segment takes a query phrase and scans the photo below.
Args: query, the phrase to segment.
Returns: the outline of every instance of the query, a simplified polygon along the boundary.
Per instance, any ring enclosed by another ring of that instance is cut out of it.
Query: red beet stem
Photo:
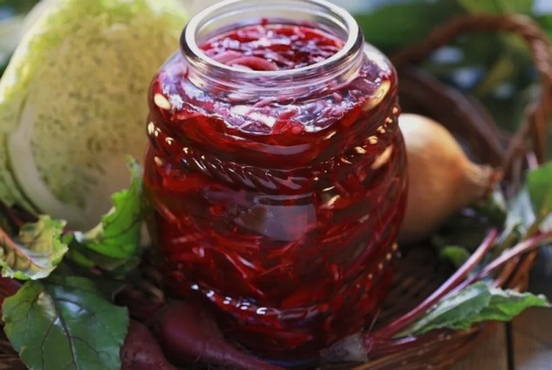
[[[396,334],[404,329],[416,320],[429,309],[435,305],[439,300],[455,288],[477,265],[493,245],[498,235],[497,229],[492,229],[481,244],[464,265],[459,268],[449,279],[419,305],[405,314],[399,317],[383,328],[373,333],[365,335],[364,341],[367,348],[371,348],[375,338],[382,339],[392,338]]]
[[[27,212],[8,206],[0,200],[0,214],[4,215],[12,225],[18,228],[29,222],[36,222],[37,218],[33,215]]]
[[[0,305],[3,304],[4,299],[9,297],[17,293],[18,289],[21,287],[21,283],[14,279],[0,277]],[[0,227],[0,244],[7,245],[13,244],[13,242],[7,233]],[[2,204],[0,201],[0,205]]]
[[[0,244],[4,246],[13,246],[11,247],[15,250],[17,250],[17,246],[16,246],[11,238],[6,231],[3,230],[5,229],[0,228]]]
[[[470,284],[488,277],[494,271],[513,259],[519,256],[530,252],[540,247],[544,243],[552,238],[552,231],[534,236],[520,243],[504,252],[481,270],[478,274],[467,280],[462,284],[462,288],[467,286]]]

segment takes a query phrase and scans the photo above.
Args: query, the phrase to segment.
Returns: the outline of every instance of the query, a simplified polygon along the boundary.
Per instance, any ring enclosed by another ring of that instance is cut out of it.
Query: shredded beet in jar
[[[215,60],[230,66],[235,66],[248,70],[272,71],[277,70],[295,69],[311,65],[322,61],[336,54],[343,46],[344,42],[328,33],[312,27],[280,24],[269,24],[266,19],[261,21],[259,25],[244,27],[215,37],[205,42],[201,47],[207,56]]]
[[[312,358],[320,349],[364,327],[381,304],[391,278],[390,263],[405,205],[406,189],[405,150],[398,126],[397,81],[394,69],[383,55],[364,42],[356,24],[346,12],[322,1],[294,1],[301,5],[294,14],[305,19],[260,19],[252,24],[225,24],[201,36],[204,18],[221,19],[229,10],[220,5],[192,19],[183,35],[182,52],[176,54],[164,65],[153,81],[150,99],[151,112],[147,128],[151,145],[146,157],[145,188],[153,209],[150,225],[168,288],[177,296],[200,295],[214,306],[228,338],[237,340],[261,356],[279,361]],[[340,21],[334,26],[310,21],[311,7],[322,7]],[[268,9],[279,0],[270,0],[262,4]],[[235,8],[245,1],[225,6]]]

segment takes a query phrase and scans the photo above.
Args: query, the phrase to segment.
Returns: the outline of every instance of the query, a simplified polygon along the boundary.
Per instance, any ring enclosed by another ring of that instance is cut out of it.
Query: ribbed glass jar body
[[[200,295],[215,306],[225,333],[261,355],[273,359],[294,359],[312,356],[319,349],[361,328],[378,308],[391,280],[390,262],[406,201],[405,147],[398,127],[397,76],[389,61],[379,52],[365,43],[353,19],[342,10],[321,0],[270,0],[262,2],[245,0],[225,2],[196,16],[184,30],[181,49],[161,69],[151,85],[150,114],[147,129],[151,144],[146,158],[145,190],[152,207],[151,230],[169,289],[179,296]]]

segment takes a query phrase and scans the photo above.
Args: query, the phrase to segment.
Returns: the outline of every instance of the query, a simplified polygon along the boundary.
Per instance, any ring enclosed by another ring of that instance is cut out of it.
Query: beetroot
[[[123,370],[176,370],[176,368],[169,364],[155,339],[146,326],[136,321],[131,321],[130,324],[128,334],[121,352]]]
[[[235,348],[224,339],[213,318],[205,308],[197,304],[186,302],[175,301],[170,303],[158,313],[155,319],[153,329],[167,356],[174,364],[182,365],[200,361],[210,364],[225,366],[236,369],[242,369],[269,370],[278,368],[263,362]]]
[[[115,301],[119,305],[128,307],[129,313],[131,317],[147,325],[149,320],[151,320],[155,315],[155,313],[163,307],[164,303],[157,299],[148,296],[135,287],[131,286],[128,286],[117,294]]]
[[[0,277],[0,307],[3,303],[4,299],[5,299],[17,293],[18,289],[21,287],[21,283],[15,279],[7,278]]]

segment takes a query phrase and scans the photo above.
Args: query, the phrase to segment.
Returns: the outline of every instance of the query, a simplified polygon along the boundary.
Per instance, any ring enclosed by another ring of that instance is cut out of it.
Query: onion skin
[[[399,243],[412,243],[422,240],[441,225],[453,213],[486,195],[494,186],[500,178],[500,172],[492,167],[484,165],[478,165],[470,161],[458,143],[445,127],[429,118],[413,114],[402,114],[399,118],[399,124],[405,140],[407,152],[409,183],[409,192],[406,212],[399,236]]]

